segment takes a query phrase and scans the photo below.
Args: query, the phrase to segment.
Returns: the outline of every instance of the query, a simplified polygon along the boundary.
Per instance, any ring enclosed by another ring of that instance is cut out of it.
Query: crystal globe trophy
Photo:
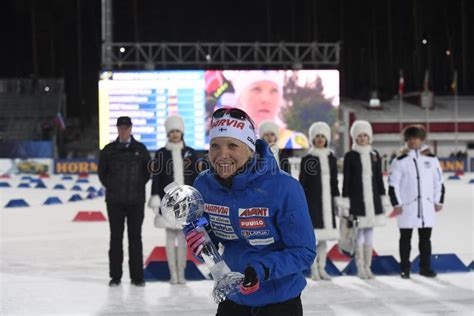
[[[207,220],[203,215],[204,211],[204,204],[202,196],[194,187],[186,185],[179,185],[175,183],[171,183],[164,189],[165,195],[161,202],[161,208],[163,216],[172,224],[182,229],[184,233],[195,230],[203,233],[205,238],[201,255],[203,259],[210,271],[215,282],[212,295],[216,303],[220,303],[232,295],[238,292],[244,278],[243,274],[236,272],[232,272],[219,253],[215,245],[211,240],[206,230]]]

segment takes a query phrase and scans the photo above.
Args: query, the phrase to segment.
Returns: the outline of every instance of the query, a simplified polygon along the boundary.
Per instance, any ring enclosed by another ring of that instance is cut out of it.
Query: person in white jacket
[[[165,146],[157,151],[155,155],[152,173],[152,195],[149,201],[148,206],[153,209],[155,216],[155,228],[166,228],[166,251],[170,275],[170,284],[185,284],[185,270],[187,259],[187,246],[180,228],[176,227],[170,223],[162,216],[160,208],[161,200],[164,195],[164,188],[169,184],[173,182],[180,184],[192,185],[197,175],[197,155],[193,149],[185,145],[183,140],[184,132],[184,122],[181,116],[175,115],[168,117],[165,121],[165,129],[167,134],[168,140]]]
[[[431,269],[431,243],[430,239],[435,220],[435,212],[441,211],[443,206],[445,190],[443,182],[442,171],[438,159],[432,154],[424,143],[426,138],[426,131],[422,125],[414,125],[406,128],[403,134],[407,147],[398,158],[394,159],[391,165],[389,179],[389,195],[395,212],[398,216],[398,225],[400,229],[400,238],[399,242],[401,277],[407,280],[410,276],[410,258],[412,230],[418,228],[420,259],[420,275],[428,277],[436,277],[436,272]]]

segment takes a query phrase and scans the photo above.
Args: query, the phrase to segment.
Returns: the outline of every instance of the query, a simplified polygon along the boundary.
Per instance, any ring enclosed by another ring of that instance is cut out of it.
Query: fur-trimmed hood
[[[418,153],[425,156],[434,156],[434,155],[428,145],[424,144],[418,150],[417,149]],[[414,149],[410,149],[407,147],[405,147],[400,150],[400,154],[403,155],[407,155],[411,152],[415,152],[416,150]]]

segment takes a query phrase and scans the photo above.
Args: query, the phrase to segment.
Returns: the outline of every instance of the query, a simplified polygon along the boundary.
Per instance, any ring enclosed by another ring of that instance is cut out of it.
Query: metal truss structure
[[[111,42],[104,41],[102,49],[102,69],[155,69],[179,67],[191,68],[220,67],[248,68],[259,67],[285,67],[296,69],[319,67],[320,68],[337,68],[340,61],[340,43],[319,43],[315,42],[303,43],[287,43],[283,42],[269,43],[256,42],[252,43],[215,43],[205,42],[185,43],[176,42],[146,43]]]

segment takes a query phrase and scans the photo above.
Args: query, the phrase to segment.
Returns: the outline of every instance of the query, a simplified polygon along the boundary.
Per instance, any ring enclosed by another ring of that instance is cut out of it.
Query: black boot
[[[145,281],[142,279],[138,279],[140,280],[132,280],[131,283],[136,286],[139,287],[144,287],[145,285]]]
[[[404,279],[409,279],[410,277],[410,271],[409,269],[405,269],[401,271],[401,278]]]
[[[420,275],[430,278],[435,278],[437,275],[437,273],[430,268],[428,267],[423,267],[425,268],[420,268]]]
[[[432,228],[418,228],[419,235],[419,239],[420,261],[420,275],[431,278],[433,278],[438,274],[431,269],[431,242],[430,240]]]
[[[121,281],[120,279],[116,279],[114,278],[110,280],[109,285],[111,287],[116,287],[120,285]]]

